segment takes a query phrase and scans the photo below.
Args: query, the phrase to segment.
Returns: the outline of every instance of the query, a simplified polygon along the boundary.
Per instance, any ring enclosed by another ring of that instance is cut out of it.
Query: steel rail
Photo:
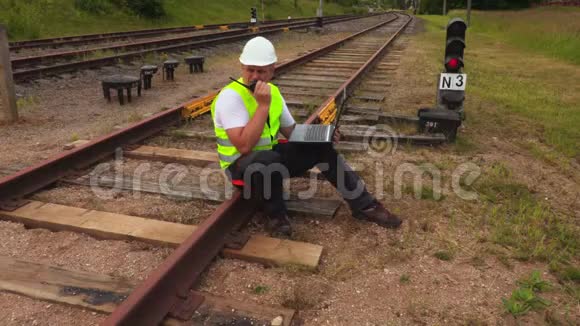
[[[65,45],[79,45],[110,40],[116,40],[129,38],[148,37],[170,33],[217,29],[225,27],[230,28],[247,28],[253,25],[248,22],[233,22],[228,23],[205,25],[201,25],[174,27],[154,29],[146,29],[122,32],[90,34],[62,37],[49,38],[34,40],[10,42],[10,51],[16,51],[27,48],[55,47]],[[285,19],[265,21],[257,24],[256,26],[263,26],[277,23],[306,21],[316,19],[316,17],[306,17],[302,18]],[[353,15],[336,15],[334,16],[327,16],[327,18],[339,18]]]
[[[234,25],[218,25],[194,27],[196,26],[176,28],[167,30],[156,30],[146,31],[124,35],[103,36],[91,38],[72,39],[72,40],[57,41],[46,43],[16,46],[11,47],[10,50],[14,52],[23,49],[29,49],[56,48],[66,46],[73,46],[88,45],[96,43],[100,43],[126,40],[144,38],[157,37],[170,34],[190,33],[191,32],[219,29],[229,30],[230,29],[241,28],[246,29],[253,26],[249,23],[244,24]],[[307,21],[309,19],[293,19],[286,22],[291,23],[297,23]],[[261,27],[270,26],[284,22],[272,22],[259,25],[255,25]]]
[[[70,51],[34,56],[16,58],[11,60],[12,70],[21,69],[27,66],[38,64],[48,64],[55,61],[78,57],[86,56],[99,51],[132,51],[155,46],[165,46],[180,43],[201,41],[215,39],[220,39],[229,36],[241,35],[253,32],[252,28],[245,28],[243,29],[233,30],[207,34],[190,36],[173,37],[160,40],[137,42],[126,44],[107,46],[83,50]],[[283,23],[267,25],[259,28],[260,30],[265,31],[287,27],[302,26],[305,22],[293,22],[291,23]],[[309,23],[315,23],[313,21]]]
[[[0,202],[7,202],[19,199],[51,184],[70,173],[70,169],[82,169],[114,153],[117,148],[138,142],[182,120],[182,110],[193,102],[197,102],[201,100],[193,100],[166,111],[161,112],[131,126],[101,137],[75,149],[68,151],[11,175],[0,179]],[[278,73],[282,73],[298,64],[303,63],[337,48],[352,38],[380,27],[393,20],[389,20],[342,39],[332,44],[283,64],[276,68]],[[202,102],[211,102],[216,93],[212,93],[202,98]]]
[[[179,306],[186,306],[191,297],[198,296],[190,290],[197,282],[201,274],[226,244],[228,232],[237,230],[248,222],[255,212],[255,208],[250,201],[242,199],[240,191],[236,191],[231,198],[223,203],[204,221],[197,228],[162,264],[149,275],[146,280],[131,293],[105,321],[102,325],[133,325],[148,326],[159,325],[171,310],[179,310]]]
[[[257,35],[269,35],[291,29],[296,29],[314,26],[315,22],[303,23],[288,28],[284,27],[265,31],[249,32],[244,34],[224,37],[209,40],[190,42],[182,44],[153,48],[145,50],[131,52],[105,57],[76,62],[57,64],[51,66],[15,71],[13,73],[14,80],[21,81],[36,78],[42,78],[42,76],[78,70],[79,69],[100,67],[105,65],[118,63],[119,60],[128,61],[134,58],[141,57],[148,53],[159,52],[167,52],[181,50],[186,50],[199,47],[214,45],[237,41],[248,39]],[[327,24],[331,24],[360,18],[356,18],[348,17],[327,22]]]
[[[350,96],[354,90],[358,85],[363,77],[384,55],[388,47],[401,33],[413,19],[411,16],[405,13],[399,13],[409,17],[408,21],[395,32],[383,45],[380,49],[375,52],[353,75],[340,86],[338,90],[313,112],[307,119],[305,123],[331,123],[335,118],[337,111]],[[431,145],[443,143],[447,141],[446,137],[442,134],[435,134],[431,137],[405,138],[405,135],[385,135],[391,137],[399,137],[400,140],[417,145]]]
[[[236,192],[232,198],[220,205],[216,211],[157,269],[153,272],[147,280],[132,293],[105,322],[110,325],[157,325],[171,309],[182,304],[187,306],[187,298],[190,294],[189,290],[199,275],[224,245],[224,235],[244,224],[254,214],[254,207],[248,202],[241,199],[240,193]],[[54,182],[76,168],[84,168],[112,154],[117,148],[137,142],[154,134],[161,130],[182,120],[182,109],[193,102],[203,102],[208,106],[216,93],[212,93],[200,100],[192,101],[156,115],[134,125],[102,137],[69,152],[62,154],[0,180],[0,201],[9,201],[32,193]],[[279,67],[279,72],[284,72],[295,66],[294,62],[310,61],[316,57],[311,54],[307,54]],[[320,56],[337,47],[355,36],[351,36],[314,52]],[[354,35],[357,35],[377,29],[392,21],[388,20]]]
[[[217,255],[226,242],[225,235],[236,230],[251,218],[255,209],[248,201],[242,199],[241,192],[236,191],[233,197],[219,206],[217,211],[196,230],[174,253],[122,302],[119,306],[106,320],[103,325],[109,326],[116,325],[159,325],[171,310],[179,310],[187,306],[195,295],[190,288],[197,283],[197,279],[213,258],[212,254]],[[357,36],[379,28],[393,21],[389,20],[356,34]],[[283,72],[295,66],[291,63],[286,63],[278,72]],[[308,54],[293,61],[303,62],[302,57],[314,58]],[[329,51],[318,51],[319,55],[323,55]],[[321,50],[328,48],[335,48],[334,44]],[[342,45],[346,40],[337,41]],[[347,41],[353,38],[348,36]]]
[[[412,17],[404,13],[400,13],[409,17],[409,18],[381,47],[381,48],[374,53],[353,75],[340,86],[337,91],[312,113],[307,119],[305,123],[316,123],[320,122],[322,114],[334,104],[336,108],[340,107],[353,92],[366,72],[373,67],[384,54],[389,46],[400,34],[407,26],[412,21]]]

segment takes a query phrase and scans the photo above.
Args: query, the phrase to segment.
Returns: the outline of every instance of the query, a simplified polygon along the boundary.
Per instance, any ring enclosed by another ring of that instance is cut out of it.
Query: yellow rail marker
[[[208,112],[211,110],[211,105],[213,101],[217,94],[218,93],[214,93],[201,98],[195,100],[185,105],[182,110],[181,113],[184,118],[195,118]]]
[[[335,99],[334,99],[326,105],[321,111],[318,116],[322,124],[327,125],[331,124],[336,116],[337,112],[336,103],[335,104]]]
[[[291,30],[287,27],[285,27],[281,30],[283,30],[283,32],[288,32]]]
[[[255,33],[259,31],[259,27],[250,27],[251,32]]]
[[[195,27],[194,25],[195,29],[203,29],[206,27],[203,25],[195,25]]]
[[[225,30],[229,30],[229,26],[227,25],[223,25],[219,26],[219,29],[225,31]]]

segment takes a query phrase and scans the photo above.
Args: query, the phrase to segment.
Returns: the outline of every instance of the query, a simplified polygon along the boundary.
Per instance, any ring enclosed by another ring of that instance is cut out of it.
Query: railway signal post
[[[255,7],[251,7],[251,17],[250,22],[253,26],[254,25],[257,23],[257,9]]]
[[[467,76],[462,70],[464,63],[465,33],[467,26],[463,20],[459,18],[454,18],[449,21],[446,31],[446,36],[444,60],[444,70],[439,77],[437,91],[437,99],[436,108],[421,108],[418,113],[420,130],[432,132],[440,132],[444,134],[449,141],[455,141],[457,130],[465,117],[463,105],[465,97],[465,89],[467,80]]]

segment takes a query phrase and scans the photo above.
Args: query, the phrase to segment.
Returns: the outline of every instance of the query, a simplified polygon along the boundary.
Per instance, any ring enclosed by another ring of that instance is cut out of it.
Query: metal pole
[[[443,0],[443,14],[445,17],[446,13],[446,0]]]
[[[265,20],[264,11],[264,2],[265,1],[261,0],[262,14],[262,22],[266,21]]]
[[[0,25],[0,95],[1,107],[3,112],[0,116],[0,119],[4,119],[10,122],[18,121],[18,115],[15,92],[12,73],[7,32],[6,28],[2,25]]]
[[[317,24],[316,22],[317,27],[322,28],[323,26],[323,1],[321,0],[319,2],[319,6],[317,10]]]
[[[469,27],[471,26],[470,22],[471,12],[471,0],[467,0],[467,26]]]

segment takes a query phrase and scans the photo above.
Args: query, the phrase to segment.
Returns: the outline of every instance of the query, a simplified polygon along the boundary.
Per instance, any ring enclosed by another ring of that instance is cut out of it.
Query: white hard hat
[[[267,39],[263,37],[259,36],[248,41],[244,47],[241,55],[239,59],[243,65],[262,66],[266,66],[277,62],[277,58],[273,44]]]

